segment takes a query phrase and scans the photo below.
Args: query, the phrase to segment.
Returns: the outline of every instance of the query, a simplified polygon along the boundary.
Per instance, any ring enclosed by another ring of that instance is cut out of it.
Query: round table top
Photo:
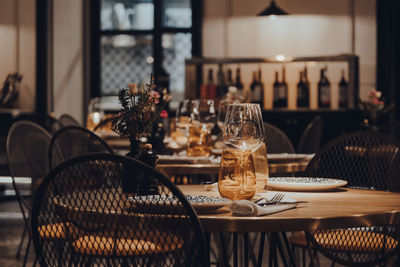
[[[344,188],[340,188],[334,191],[320,192],[284,192],[287,196],[296,200],[307,201],[308,203],[299,204],[296,208],[258,217],[251,216],[243,217],[233,216],[228,207],[224,207],[210,214],[199,214],[199,218],[205,231],[210,232],[265,232],[310,230],[367,226],[389,224],[400,224],[400,193]],[[110,199],[110,191],[93,190],[94,191],[77,192],[89,195],[83,198],[71,198],[74,202],[72,207],[63,198],[55,197],[54,201],[62,215],[70,219],[85,213],[86,218],[98,221],[99,219],[114,221],[116,216],[121,224],[130,225],[136,222],[135,218],[144,216],[139,213],[133,213],[129,210],[130,204],[126,195],[122,193],[118,194],[118,199]],[[220,195],[217,191],[205,191],[204,185],[184,185],[179,187],[184,194],[214,196]],[[111,201],[116,210],[101,209],[106,201]],[[86,200],[82,205],[78,204],[79,199]]]
[[[353,227],[400,223],[400,193],[396,193],[345,188],[340,188],[334,191],[320,192],[283,192],[289,197],[297,200],[308,201],[308,203],[299,204],[296,208],[264,216],[254,217],[241,217],[233,216],[228,208],[222,208],[214,214],[200,214],[199,217],[205,231],[212,232],[260,232],[291,231],[310,230],[334,228]],[[205,191],[203,185],[184,185],[178,187],[186,194],[217,196],[220,194],[215,191]]]
[[[179,163],[181,164],[157,164],[157,170],[163,173],[168,175],[175,174],[218,174],[220,165],[219,163],[215,164],[216,163],[210,164],[189,164],[185,163],[185,164]],[[271,173],[288,173],[301,172],[305,171],[310,159],[304,159],[306,160],[292,162],[272,163],[268,164],[270,174]]]

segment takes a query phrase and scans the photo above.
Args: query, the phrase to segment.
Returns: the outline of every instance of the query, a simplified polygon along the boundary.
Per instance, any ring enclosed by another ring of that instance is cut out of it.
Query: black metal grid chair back
[[[59,119],[59,121],[62,127],[73,126],[82,126],[75,118],[68,114],[62,114]]]
[[[348,134],[337,138],[323,147],[310,162],[306,172],[306,176],[321,177],[342,178],[348,181],[348,186],[380,190],[400,192],[400,143],[392,137],[375,132],[362,131]],[[306,232],[306,236],[319,251],[336,262],[351,266],[369,266],[383,262],[398,252],[399,227],[395,225],[381,225],[379,226],[362,227],[347,229],[334,229]]]
[[[192,266],[204,266],[209,262],[206,255],[204,234],[196,213],[182,193],[163,175],[146,165],[136,160],[118,155],[97,153],[74,158],[61,164],[52,170],[41,185],[34,201],[32,217],[33,241],[41,266]],[[148,195],[145,194],[145,181],[150,179],[153,186]],[[62,236],[62,239],[54,239],[53,236]],[[133,179],[133,183],[126,182]],[[128,183],[132,187],[125,187]]]
[[[289,138],[288,137],[285,133],[275,126],[268,123],[264,122],[264,127],[266,138],[267,153],[293,153],[296,151],[295,150]]]
[[[61,129],[54,134],[51,140],[49,150],[48,149],[49,164],[50,170],[62,162],[73,157],[79,156],[85,154],[99,152],[109,153],[113,153],[113,151],[105,141],[100,137],[85,128],[77,126],[68,126]]]
[[[396,138],[398,139],[396,140],[400,140],[400,121],[392,121],[382,126],[379,130],[379,131],[383,133],[388,134]]]
[[[307,126],[304,131],[300,139],[299,143],[297,147],[297,152],[300,153],[310,154],[315,153],[317,152],[320,146],[323,128],[323,118],[320,116],[316,116]]]
[[[48,166],[48,162],[47,153],[51,137],[48,132],[36,123],[29,121],[18,121],[12,125],[8,133],[7,140],[7,156],[9,168],[12,179],[12,184],[16,194],[19,206],[23,216],[25,226],[17,253],[17,257],[19,257],[26,231],[27,233],[28,231],[29,239],[24,261],[25,266],[31,240],[30,233],[29,215],[31,212],[31,195],[35,193],[37,184],[47,175],[49,169]],[[26,182],[21,181],[17,183],[16,179],[24,179],[20,177],[30,177],[32,180],[30,189]]]

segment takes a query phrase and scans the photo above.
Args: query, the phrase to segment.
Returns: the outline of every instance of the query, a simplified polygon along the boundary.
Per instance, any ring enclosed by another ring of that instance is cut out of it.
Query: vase
[[[125,193],[133,194],[138,195],[151,195],[158,194],[158,188],[155,183],[153,177],[147,173],[144,169],[139,167],[123,166],[123,173],[122,188]],[[139,153],[139,141],[135,139],[130,139],[130,152],[126,154],[126,156],[139,160],[155,168],[156,160],[153,160],[153,157],[148,155],[148,149],[145,145],[145,150]],[[156,157],[153,150],[150,151],[155,155],[152,156]],[[151,150],[151,144],[150,147]]]

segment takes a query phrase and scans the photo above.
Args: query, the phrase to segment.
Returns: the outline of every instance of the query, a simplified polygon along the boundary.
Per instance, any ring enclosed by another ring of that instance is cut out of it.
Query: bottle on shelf
[[[285,73],[285,68],[283,65],[282,72],[282,82],[279,82],[278,77],[278,72],[275,72],[275,81],[273,86],[274,102],[274,107],[287,107],[287,103],[288,87],[286,82]]]
[[[209,96],[210,100],[211,99],[217,98],[222,99],[226,92],[227,92],[227,88],[224,74],[222,64],[219,64],[217,76],[217,82],[216,95],[213,96],[215,97]]]
[[[259,67],[258,74],[258,85],[260,89],[260,93],[261,95],[259,99],[259,101],[262,111],[264,108],[264,85],[262,81],[262,74],[261,67]]]
[[[251,102],[253,103],[260,104],[260,107],[263,108],[264,100],[264,90],[263,85],[261,82],[261,69],[259,69],[258,74],[258,81],[257,78],[257,73],[255,72],[253,72],[253,80],[250,86],[250,90]]]
[[[300,75],[298,84],[297,85],[297,106],[300,107],[309,107],[309,84],[307,79],[305,76],[306,71],[300,71]]]
[[[342,108],[346,108],[348,105],[348,87],[348,83],[345,79],[345,72],[346,71],[342,70],[342,74],[341,79],[339,83],[339,107]]]
[[[207,82],[203,83],[200,87],[200,98],[203,99],[208,99],[209,97],[209,90],[211,89],[210,86],[212,86],[214,84],[213,77],[213,70],[211,69],[208,70]]]
[[[239,65],[236,70],[236,79],[235,86],[237,89],[237,96],[238,96],[240,101],[244,101],[246,100],[246,96],[245,95],[243,83],[241,81],[241,70]]]
[[[230,69],[228,69],[227,82],[226,81],[228,88],[231,86],[235,86],[235,82],[233,81],[232,70]]]
[[[320,79],[318,83],[318,104],[320,108],[323,107],[330,107],[331,101],[331,88],[330,83],[327,77],[326,76],[327,67],[325,67],[320,70]]]

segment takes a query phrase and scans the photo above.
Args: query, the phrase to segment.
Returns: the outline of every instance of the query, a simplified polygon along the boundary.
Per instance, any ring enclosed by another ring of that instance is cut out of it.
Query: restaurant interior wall
[[[83,68],[83,35],[82,0],[56,1],[53,4],[53,74],[53,99],[54,115],[58,117],[64,113],[70,114],[79,121],[83,121]]]
[[[36,82],[36,25],[35,21],[36,17],[35,1],[29,0],[0,0],[0,78],[0,85],[1,87],[8,73],[17,71],[23,75],[20,94],[16,108],[29,111],[34,110],[35,106]]]
[[[352,51],[352,26],[351,5],[352,1],[344,0],[331,1],[327,0],[305,0],[301,1],[285,0],[279,1],[279,6],[291,14],[287,16],[278,16],[274,18],[255,16],[259,11],[265,8],[266,1],[250,0],[227,0],[221,1],[205,0],[203,27],[203,57],[268,57],[275,58],[278,54],[286,57],[334,55],[356,53],[360,58],[360,98],[365,99],[370,89],[376,87],[376,0],[354,0],[354,51]],[[266,96],[272,99],[272,85],[275,71],[282,72],[282,66],[274,64],[261,65],[263,75],[262,79],[266,87]],[[294,91],[299,78],[299,71],[304,67],[303,63],[286,65],[286,77],[289,89]],[[309,75],[311,86],[311,94],[316,94],[319,77],[319,71],[325,64],[308,63]],[[335,93],[341,76],[342,64],[328,64],[328,75]],[[241,65],[242,73],[242,83],[248,88],[252,80],[252,72],[259,68],[256,64]],[[289,99],[289,105],[293,106],[296,99]],[[205,79],[208,67],[203,69]],[[235,69],[238,65],[226,66]],[[214,74],[217,70],[217,66],[209,66],[215,69]],[[315,107],[318,103],[312,103]]]

